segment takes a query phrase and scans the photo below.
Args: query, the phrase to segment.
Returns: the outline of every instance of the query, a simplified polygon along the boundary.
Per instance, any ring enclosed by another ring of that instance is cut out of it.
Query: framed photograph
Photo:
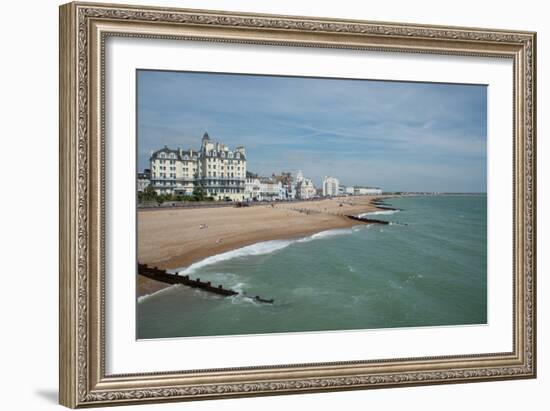
[[[527,378],[536,377],[535,281],[536,227],[535,166],[536,34],[528,32],[99,4],[69,3],[60,8],[60,404],[73,407],[219,398]]]

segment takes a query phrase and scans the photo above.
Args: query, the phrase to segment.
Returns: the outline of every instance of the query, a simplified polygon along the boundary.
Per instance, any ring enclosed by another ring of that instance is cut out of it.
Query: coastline
[[[328,230],[356,226],[358,222],[345,216],[385,210],[373,203],[390,196],[359,196],[355,197],[338,197],[327,199],[266,204],[239,208],[235,207],[149,210],[137,212],[138,230],[138,250],[139,262],[163,269],[186,267],[205,258],[264,241],[288,239],[304,237]],[[137,275],[137,297],[155,293],[171,285]]]

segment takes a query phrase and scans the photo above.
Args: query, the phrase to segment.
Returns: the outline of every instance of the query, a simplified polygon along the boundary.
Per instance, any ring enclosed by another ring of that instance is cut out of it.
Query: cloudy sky
[[[318,185],[324,175],[339,177],[341,184],[378,186],[385,190],[469,192],[486,192],[487,90],[484,85],[464,85],[286,77],[150,71],[139,70],[138,78],[138,169],[147,168],[151,152],[165,146],[199,149],[202,135],[206,129],[212,139],[231,146],[244,145],[247,151],[247,169],[260,175],[301,170]]]

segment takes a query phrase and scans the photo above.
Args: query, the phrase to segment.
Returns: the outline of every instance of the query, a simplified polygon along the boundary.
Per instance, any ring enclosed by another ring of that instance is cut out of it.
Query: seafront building
[[[380,188],[376,187],[369,187],[353,186],[349,186],[351,187],[346,187],[346,194],[349,195],[380,195],[382,194],[382,190]]]
[[[137,174],[137,191],[140,192],[144,192],[147,187],[151,184],[151,170],[149,169],[144,169],[144,171]]]
[[[199,185],[203,187],[207,195],[219,200],[224,200],[243,201],[245,197],[246,163],[246,154],[244,146],[238,146],[232,151],[225,145],[221,143],[211,141],[208,133],[205,133],[202,139],[202,144],[199,156],[199,163],[197,181]]]
[[[260,201],[270,201],[281,200],[281,194],[282,184],[274,179],[270,178],[260,178]]]
[[[265,177],[261,177],[248,171],[245,183],[245,201],[272,201],[285,200],[289,199],[287,190],[280,180],[272,176],[271,178]]]
[[[193,150],[169,149],[166,145],[165,147],[153,153],[150,158],[151,181],[151,185],[158,195],[172,194],[192,194],[198,170],[198,152]]]
[[[245,148],[241,146],[231,150],[224,144],[212,141],[207,132],[203,136],[200,150],[187,150],[177,149],[173,150],[166,147],[155,152],[150,156],[151,180],[151,185],[158,194],[172,194],[191,195],[197,186],[202,187],[206,196],[212,197],[217,200],[228,200],[241,201],[245,199],[246,161],[246,155]]]
[[[315,198],[317,195],[317,191],[311,179],[307,178],[300,182],[297,186],[297,198],[304,200]]]
[[[245,187],[245,199],[248,201],[260,201],[261,195],[261,186],[260,179],[258,175],[250,172],[246,172]]]
[[[337,178],[333,177],[325,176],[323,180],[322,189],[322,195],[325,196],[337,196],[339,193],[339,181]]]
[[[281,183],[280,194],[280,200],[292,200],[296,198],[296,185],[292,176],[291,172],[283,172],[279,175],[272,174],[272,178]]]
[[[300,169],[297,174],[296,181],[296,198],[301,200],[305,200],[314,198],[318,195],[315,187],[311,179],[304,177],[302,172]]]

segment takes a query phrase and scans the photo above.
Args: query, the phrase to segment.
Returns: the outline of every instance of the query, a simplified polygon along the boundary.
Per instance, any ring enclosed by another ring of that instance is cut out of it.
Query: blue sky
[[[471,192],[486,192],[487,88],[483,85],[467,85],[308,78],[179,72],[146,71],[140,70],[138,74],[138,169],[147,168],[151,152],[165,146],[199,149],[202,135],[206,129],[212,139],[231,146],[244,145],[247,151],[247,169],[260,175],[301,170],[318,185],[324,175],[339,177],[341,184],[378,186],[385,190]]]

